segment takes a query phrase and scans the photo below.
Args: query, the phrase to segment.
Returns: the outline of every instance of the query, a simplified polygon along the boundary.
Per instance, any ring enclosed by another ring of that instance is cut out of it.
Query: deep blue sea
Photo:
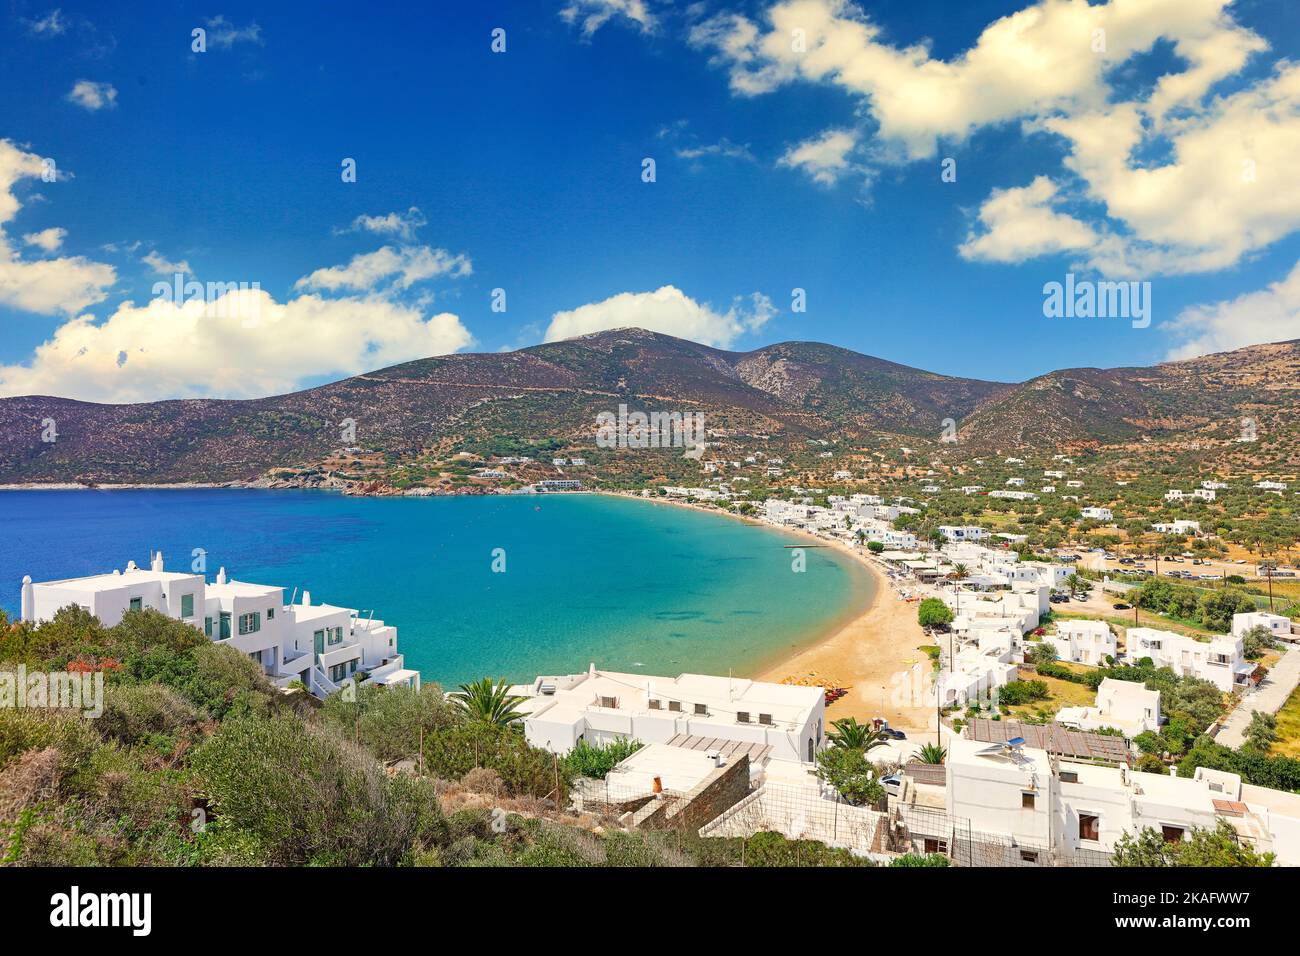
[[[802,543],[777,531],[686,509],[597,495],[388,498],[349,497],[324,491],[177,490],[0,491],[0,606],[16,617],[22,575],[41,581],[109,571],[133,560],[146,567],[151,548],[164,552],[167,570],[191,570],[194,549],[204,549],[209,581],[223,565],[232,579],[310,590],[313,600],[362,609],[398,627],[400,650],[425,679],[451,685],[486,675],[526,681],[540,673],[573,673],[594,662],[601,668],[671,675],[681,671],[753,674],[792,649],[805,646],[866,605],[872,581],[858,565],[828,549],[807,549],[805,573],[794,573],[789,545]],[[493,572],[494,549],[504,549],[505,572]]]

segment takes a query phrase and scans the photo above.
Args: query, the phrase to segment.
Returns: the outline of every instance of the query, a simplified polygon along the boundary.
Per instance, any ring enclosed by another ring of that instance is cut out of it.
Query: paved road
[[[1218,743],[1235,748],[1243,743],[1253,711],[1276,713],[1282,706],[1300,681],[1300,648],[1289,646],[1288,650],[1255,690],[1244,695],[1230,715],[1215,739]]]

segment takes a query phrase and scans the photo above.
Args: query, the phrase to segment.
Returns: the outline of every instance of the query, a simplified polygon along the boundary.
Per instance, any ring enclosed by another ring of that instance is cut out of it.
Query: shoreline
[[[896,675],[918,662],[928,667],[928,657],[916,648],[927,641],[916,619],[916,604],[900,600],[892,583],[869,557],[837,539],[824,538],[803,529],[780,528],[746,516],[684,502],[617,492],[597,491],[601,494],[676,507],[738,520],[832,548],[865,571],[874,589],[865,607],[824,628],[806,643],[759,664],[749,676],[754,679],[779,683],[788,678],[813,678],[850,689],[848,694],[827,708],[827,722],[853,716],[860,722],[884,716],[892,726],[921,737],[934,731],[935,716],[931,707],[902,706],[889,702]]]

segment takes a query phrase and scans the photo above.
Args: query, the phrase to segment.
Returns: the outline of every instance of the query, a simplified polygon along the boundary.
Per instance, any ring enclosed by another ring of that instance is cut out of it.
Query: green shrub
[[[641,748],[640,742],[625,738],[620,738],[607,744],[594,746],[581,740],[562,760],[570,775],[602,779],[620,762]]]

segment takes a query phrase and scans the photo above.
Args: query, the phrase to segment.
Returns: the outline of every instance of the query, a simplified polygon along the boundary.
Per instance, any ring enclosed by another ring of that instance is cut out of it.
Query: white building
[[[686,674],[673,678],[600,671],[593,665],[584,674],[539,677],[530,684],[513,686],[510,693],[528,698],[519,709],[527,714],[524,724],[526,739],[533,745],[563,755],[581,740],[597,746],[618,739],[634,739],[644,743],[665,743],[681,735],[771,746],[773,760],[812,762],[824,739],[825,695],[821,688],[778,684],[745,679]]]
[[[987,530],[978,526],[940,526],[939,530],[948,541],[956,542],[961,541],[977,541],[986,539],[990,534]]]
[[[1149,628],[1128,628],[1126,636],[1126,655],[1129,661],[1136,661],[1149,656],[1157,666],[1167,666],[1182,676],[1195,676],[1209,681],[1224,691],[1245,689],[1255,668],[1254,664],[1244,660],[1242,638],[1235,636],[1220,636],[1204,642],[1177,633]]]
[[[1200,533],[1200,521],[1188,520],[1177,520],[1172,522],[1154,524],[1152,528],[1159,533],[1183,535],[1195,535]]]
[[[1112,509],[1104,507],[1086,507],[1080,510],[1081,516],[1085,519],[1104,521],[1108,522],[1113,520],[1113,513]]]
[[[297,679],[320,698],[361,677],[379,685],[419,687],[420,673],[405,668],[403,656],[397,651],[397,629],[351,608],[314,604],[305,590],[299,603],[285,603],[283,587],[228,580],[223,567],[210,585],[201,574],[165,571],[162,553],[157,553],[146,571],[129,562],[125,570],[79,578],[36,583],[24,577],[20,609],[24,620],[49,621],[61,607],[78,605],[97,617],[105,627],[115,627],[129,610],[151,609],[192,625],[218,644],[231,647],[258,663],[271,681],[282,688]]]
[[[1083,663],[1093,666],[1105,664],[1107,656],[1114,657],[1118,655],[1117,639],[1106,623],[1101,621],[1068,619],[1058,622],[1056,634],[1045,635],[1044,640],[1055,646],[1059,660]]]
[[[1153,828],[1168,840],[1184,840],[1192,828],[1214,829],[1221,820],[1228,823],[1242,840],[1261,852],[1274,852],[1283,865],[1300,865],[1300,796],[1243,784],[1237,775],[1201,768],[1190,778],[1131,771],[1125,766],[1103,766],[1050,756],[1045,750],[1028,747],[1014,748],[954,737],[948,741],[946,811],[953,817],[968,822],[973,835],[988,834],[996,839],[996,846],[974,845],[969,851],[1005,853],[1004,865],[1047,864],[1082,855],[1081,850],[1109,856],[1122,834],[1135,836],[1144,828]]]
[[[996,490],[988,493],[988,497],[992,498],[1012,500],[1027,501],[1037,500],[1037,494],[1032,492],[1012,490]]]
[[[1231,632],[1234,637],[1240,638],[1256,627],[1265,627],[1275,639],[1290,639],[1292,622],[1288,617],[1260,611],[1255,612],[1238,613],[1233,615]]]
[[[1186,496],[1182,490],[1170,489],[1164,496],[1164,500],[1169,501],[1182,501]]]
[[[1270,481],[1266,480],[1255,483],[1254,487],[1261,490],[1280,491],[1285,491],[1289,485],[1285,482]]]
[[[1055,716],[1055,721],[1067,727],[1085,731],[1113,728],[1121,731],[1130,739],[1146,731],[1157,731],[1160,723],[1160,695],[1158,691],[1148,690],[1142,683],[1104,678],[1098,688],[1094,707],[1062,707]]]

